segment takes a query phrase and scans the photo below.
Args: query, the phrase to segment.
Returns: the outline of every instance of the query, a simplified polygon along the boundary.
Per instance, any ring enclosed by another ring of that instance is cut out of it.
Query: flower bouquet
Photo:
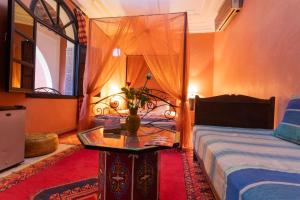
[[[135,89],[137,88],[130,87],[130,82],[127,82],[127,86],[121,88],[122,92],[124,92],[125,98],[126,103],[129,110],[129,114],[126,120],[126,126],[127,130],[131,133],[136,133],[140,126],[140,118],[138,114],[137,113],[139,108],[144,108],[146,104],[150,101],[149,94],[149,90],[146,86],[148,81],[151,80],[151,74],[147,72],[146,79],[144,86],[140,88]]]

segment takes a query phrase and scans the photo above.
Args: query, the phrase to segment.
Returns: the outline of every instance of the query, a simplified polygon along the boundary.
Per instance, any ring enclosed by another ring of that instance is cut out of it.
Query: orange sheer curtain
[[[189,147],[191,143],[191,124],[189,111],[189,107],[187,99],[187,88],[188,84],[187,79],[188,75],[188,71],[186,63],[186,41],[186,29],[187,31],[186,16],[184,12],[179,14],[161,15],[156,15],[150,19],[141,18],[138,23],[140,27],[147,27],[143,30],[137,31],[136,34],[143,34],[144,38],[140,36],[141,41],[146,41],[142,47],[142,52],[147,63],[147,64],[156,80],[162,89],[178,100],[178,104],[180,105],[180,109],[178,109],[179,114],[177,120],[177,126],[182,133],[181,142],[184,147]]]
[[[87,62],[84,77],[84,81],[83,85],[84,95],[83,101],[80,113],[79,124],[79,130],[85,129],[90,127],[92,114],[91,109],[92,98],[100,92],[102,88],[109,79],[118,68],[121,61],[121,57],[126,55],[121,55],[117,57],[112,56],[114,50],[118,45],[124,31],[128,25],[128,20],[119,20],[117,24],[115,22],[115,29],[108,35],[100,29],[98,25],[98,21],[89,20],[89,34],[88,41],[87,58]]]
[[[100,92],[102,87],[109,79],[119,66],[120,62],[116,62],[112,54],[113,48],[119,48],[125,55],[142,55],[155,79],[161,88],[172,96],[177,99],[180,106],[177,123],[178,127],[182,134],[182,145],[186,147],[190,145],[190,137],[191,127],[188,103],[187,98],[187,84],[188,71],[186,63],[187,54],[186,45],[187,18],[186,13],[178,13],[176,14],[170,14],[143,16],[122,17],[118,18],[95,19],[90,22],[90,30],[88,48],[88,62],[86,66],[85,80],[84,82],[85,94],[84,103],[81,112],[81,124],[88,122],[90,110],[89,105],[91,101],[91,97]]]
[[[134,86],[139,85],[141,84],[137,82],[139,78],[143,73],[146,69],[147,68],[146,64],[147,65],[143,56],[141,55],[128,55],[127,57],[126,76],[127,74],[126,81],[130,82],[132,87],[136,87]]]
[[[145,60],[143,55],[128,55],[127,58],[127,63],[126,67],[127,73],[127,81],[131,83],[130,87],[138,88],[143,87],[145,83],[145,78],[147,74],[147,73],[151,73],[151,72]],[[162,90],[161,88],[154,77],[152,77],[151,82],[150,80],[147,84],[147,87],[153,89]]]

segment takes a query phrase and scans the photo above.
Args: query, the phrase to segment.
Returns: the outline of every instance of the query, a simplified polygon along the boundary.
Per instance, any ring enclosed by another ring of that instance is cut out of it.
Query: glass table
[[[78,133],[78,137],[85,148],[99,151],[99,165],[98,176],[99,184],[98,199],[110,200],[115,199],[125,200],[134,199],[138,200],[142,199],[153,200],[159,198],[159,172],[158,168],[159,162],[159,157],[157,151],[165,149],[174,148],[179,146],[180,134],[178,131],[169,130],[151,126],[144,126],[142,125],[135,136],[124,130],[119,130],[117,134],[115,130],[106,130],[100,126]]]

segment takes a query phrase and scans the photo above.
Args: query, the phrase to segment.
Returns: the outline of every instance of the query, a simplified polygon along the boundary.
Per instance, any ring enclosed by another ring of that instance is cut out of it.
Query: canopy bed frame
[[[176,130],[176,111],[179,107],[174,104],[170,103],[173,98],[166,93],[159,90],[150,89],[147,97],[151,100],[143,107],[145,108],[140,108],[138,114],[141,119],[141,123],[145,126],[154,126],[158,128],[165,129]],[[115,127],[120,125],[120,121],[125,121],[128,115],[128,110],[122,106],[126,100],[123,93],[118,93],[103,98],[93,104],[93,112],[95,115],[93,122],[93,126],[97,126],[102,125],[105,127]]]
[[[89,24],[89,33],[87,61],[84,79],[84,97],[80,115],[80,129],[85,129],[91,126],[93,119],[92,115],[95,110],[95,104],[107,104],[102,108],[96,108],[96,112],[104,114],[108,107],[118,113],[119,109],[119,103],[113,100],[119,92],[103,92],[107,87],[111,86],[114,80],[118,88],[123,87],[128,75],[126,67],[127,60],[130,55],[141,55],[145,61],[150,71],[160,88],[150,88],[153,100],[152,103],[147,105],[147,109],[145,113],[144,118],[151,112],[159,107],[157,102],[162,101],[171,108],[165,112],[166,119],[175,119],[173,115],[176,111],[176,125],[182,134],[181,139],[181,144],[187,147],[190,139],[189,107],[187,100],[188,70],[186,62],[187,50],[186,52],[187,40],[187,13],[173,13],[171,14],[166,14],[135,16],[130,16],[110,18],[90,19]],[[95,102],[95,97],[100,93],[101,95]]]
[[[147,96],[151,99],[148,103],[147,101],[145,108],[143,108],[144,111],[141,117],[141,118],[145,118],[150,113],[163,106],[168,106],[168,108],[164,110],[163,114],[166,119],[174,119],[176,115],[176,110],[177,106],[169,102],[172,98],[166,93],[162,91],[154,89],[150,89],[148,94]],[[105,105],[104,109],[100,107],[95,107],[93,110],[95,115],[101,115],[105,114],[105,109],[111,109],[115,111],[115,113],[122,117],[126,117],[127,115],[119,111],[122,110],[122,109],[120,105],[122,100],[125,100],[125,97],[121,94],[123,93],[118,93],[103,98],[93,104],[96,105],[101,104]],[[159,104],[161,102],[164,104]]]

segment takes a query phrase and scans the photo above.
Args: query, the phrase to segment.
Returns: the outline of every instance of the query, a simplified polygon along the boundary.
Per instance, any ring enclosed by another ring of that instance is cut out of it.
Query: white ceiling
[[[90,18],[97,18],[112,17],[123,16],[138,15],[157,14],[164,13],[187,12],[188,14],[189,32],[192,33],[215,32],[214,20],[220,7],[225,0],[73,0],[73,2],[79,6],[88,16]]]

